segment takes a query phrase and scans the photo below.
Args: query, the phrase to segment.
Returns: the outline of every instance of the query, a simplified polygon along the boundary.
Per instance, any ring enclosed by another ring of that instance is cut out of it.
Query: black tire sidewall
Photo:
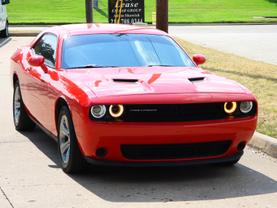
[[[7,20],[6,25],[6,26],[4,30],[0,31],[0,35],[2,38],[6,38],[9,37],[9,24]]]
[[[9,37],[9,24],[7,20],[6,25],[4,33],[6,33],[4,35],[6,36],[4,37]]]
[[[30,118],[26,111],[22,96],[20,86],[19,81],[17,80],[14,85],[13,100],[12,113],[13,111],[13,120],[15,128],[18,131],[32,131],[35,127],[36,126],[35,124]],[[19,89],[20,101],[20,114],[18,123],[15,122],[14,102],[15,102],[15,92],[17,88]]]
[[[22,110],[23,104],[22,99],[21,92],[19,84],[19,82],[17,81],[14,86],[13,99],[13,119],[14,125],[17,131],[18,130],[20,129],[20,125],[22,122],[22,112],[23,114]],[[20,110],[20,114],[18,123],[16,123],[15,118],[15,113],[14,109],[15,101],[15,92],[17,88],[18,88],[20,96],[20,106],[21,104]]]
[[[62,106],[64,107],[61,107],[58,119],[58,149],[61,162],[62,168],[66,173],[70,173],[79,172],[77,171],[81,169],[82,160],[83,160],[81,152],[80,152],[78,143],[74,128],[73,122],[71,116],[70,110],[66,106]],[[60,124],[62,116],[64,116],[65,115],[67,117],[68,121],[70,136],[70,147],[69,160],[67,164],[63,161],[60,148]]]

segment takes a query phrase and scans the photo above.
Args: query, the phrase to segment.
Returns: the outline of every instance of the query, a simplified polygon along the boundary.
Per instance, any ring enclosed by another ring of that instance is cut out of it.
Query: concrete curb
[[[30,30],[26,29],[25,30],[14,28],[10,28],[9,31],[10,35],[13,36],[21,37],[28,36],[36,36],[43,30],[37,29],[28,29]]]
[[[19,33],[15,32],[17,33],[13,32],[10,32],[10,36],[17,37],[29,37],[36,36],[40,33],[38,32],[17,32]]]
[[[11,26],[9,27],[9,31],[11,36],[36,36],[42,31],[52,26],[47,25],[42,26],[36,25],[31,26],[31,25],[29,26]],[[53,26],[55,25],[51,25]]]
[[[256,131],[248,145],[251,147],[255,148],[262,151],[263,152],[275,158],[277,158],[277,139],[271,137],[257,132]]]
[[[172,23],[168,25],[171,26],[246,26],[250,25],[248,26],[261,25],[277,25],[277,22],[271,22],[265,23],[267,22],[263,23],[262,22],[260,23],[253,23],[249,22],[251,23]]]
[[[61,24],[51,24],[49,25],[11,25],[9,28],[9,29],[11,36],[35,36],[39,34],[40,32],[49,27],[60,25]],[[275,23],[184,23],[175,24],[173,23],[168,25],[171,26],[235,26],[254,25],[277,25],[277,22],[273,22]],[[146,26],[152,27],[156,25],[154,25],[149,24]]]

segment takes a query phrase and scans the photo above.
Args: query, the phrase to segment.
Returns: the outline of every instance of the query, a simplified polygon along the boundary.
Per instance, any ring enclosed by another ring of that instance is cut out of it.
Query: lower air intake
[[[169,159],[175,159],[203,157],[218,156],[223,154],[227,151],[231,144],[231,141],[219,141],[217,142],[198,143],[180,144],[170,144],[138,145],[121,145],[121,151],[124,157],[128,159],[135,160],[146,160]]]

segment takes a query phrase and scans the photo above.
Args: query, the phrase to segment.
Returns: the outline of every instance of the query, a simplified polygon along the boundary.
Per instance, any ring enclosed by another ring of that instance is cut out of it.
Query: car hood
[[[248,90],[239,84],[231,80],[217,76],[199,68],[177,67],[138,67],[136,68],[111,68],[79,69],[69,70],[64,72],[64,76],[79,86],[84,85],[90,89],[96,97],[107,96],[141,94],[149,94],[154,93],[158,94],[201,93],[247,93]]]

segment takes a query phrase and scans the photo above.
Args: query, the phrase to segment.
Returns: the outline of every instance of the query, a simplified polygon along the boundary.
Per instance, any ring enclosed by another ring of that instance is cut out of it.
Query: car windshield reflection
[[[194,64],[184,51],[169,37],[160,35],[134,34],[95,34],[93,35],[78,35],[67,38],[63,43],[62,67],[66,69],[79,68],[93,68],[116,67],[152,67],[156,66],[169,67],[189,67],[194,66]]]

